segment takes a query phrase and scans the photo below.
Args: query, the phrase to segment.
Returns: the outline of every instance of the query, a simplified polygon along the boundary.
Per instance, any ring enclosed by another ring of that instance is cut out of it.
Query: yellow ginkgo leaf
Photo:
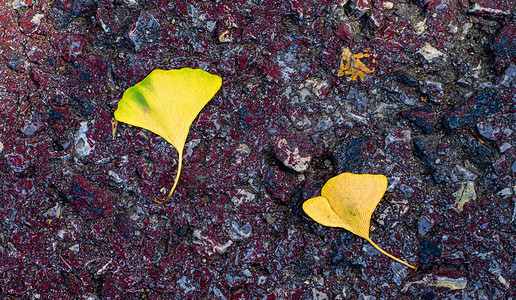
[[[415,267],[393,256],[382,249],[378,246],[370,239],[369,234],[370,220],[375,209],[385,193],[387,186],[387,178],[383,175],[343,173],[328,180],[322,189],[321,196],[309,199],[303,203],[303,209],[307,215],[317,222],[325,226],[334,227],[341,227],[365,239],[380,252],[393,259],[411,268],[416,269]]]
[[[218,91],[222,83],[222,78],[199,69],[184,68],[177,70],[154,70],[143,80],[125,91],[114,114],[115,120],[152,131],[162,137],[175,147],[178,152],[178,168],[173,187],[164,201],[154,200],[161,204],[166,202],[172,194],[178,182],[181,171],[183,150],[190,126],[202,109]]]

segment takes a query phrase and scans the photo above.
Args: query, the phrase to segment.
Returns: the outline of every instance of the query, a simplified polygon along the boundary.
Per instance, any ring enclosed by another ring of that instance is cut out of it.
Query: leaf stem
[[[413,269],[417,270],[417,268],[411,265],[396,257],[388,253],[382,249],[377,245],[370,239],[369,238],[365,238],[368,242],[380,252],[385,255],[398,262],[404,264],[404,265]]]
[[[162,204],[166,203],[171,196],[177,185],[178,184],[181,171],[182,163],[182,151],[181,151],[179,152],[178,153],[178,167],[174,183],[170,191],[165,200],[159,200],[156,198],[155,197],[154,201],[159,204]]]

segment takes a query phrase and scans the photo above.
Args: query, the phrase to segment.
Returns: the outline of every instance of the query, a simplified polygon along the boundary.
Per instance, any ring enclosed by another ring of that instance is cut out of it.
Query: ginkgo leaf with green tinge
[[[154,200],[159,203],[164,203],[169,199],[177,185],[181,171],[183,150],[190,126],[204,106],[210,101],[220,88],[222,84],[222,78],[199,69],[184,68],[177,70],[154,70],[140,82],[125,91],[114,114],[116,120],[152,131],[162,137],[175,147],[178,152],[178,168],[173,186],[167,197],[164,201]]]
[[[321,190],[321,196],[309,199],[303,203],[303,209],[307,215],[317,222],[325,226],[334,227],[341,227],[365,239],[380,252],[397,261],[411,268],[416,269],[415,267],[397,258],[386,252],[374,243],[369,236],[370,221],[373,213],[376,207],[382,198],[387,188],[387,178],[383,175],[343,173],[328,180]]]

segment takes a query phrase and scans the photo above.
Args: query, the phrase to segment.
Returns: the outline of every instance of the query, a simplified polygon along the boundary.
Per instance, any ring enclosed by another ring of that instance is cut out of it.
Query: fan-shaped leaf
[[[360,174],[344,173],[328,180],[322,189],[321,196],[309,199],[303,204],[303,209],[307,215],[317,222],[323,225],[333,227],[341,227],[365,239],[373,245],[377,250],[391,258],[411,268],[416,269],[415,267],[391,255],[372,242],[369,235],[370,220],[375,209],[385,193],[387,186],[387,178],[383,175]]]
[[[118,108],[114,113],[116,120],[122,122],[149,130],[159,135],[173,145],[178,152],[178,168],[174,184],[165,201],[154,200],[159,203],[165,203],[172,194],[178,182],[181,170],[183,149],[191,124],[202,109],[211,99],[221,87],[222,81],[220,77],[198,69],[183,68],[178,70],[154,70],[143,80],[125,91],[122,98],[118,104]]]

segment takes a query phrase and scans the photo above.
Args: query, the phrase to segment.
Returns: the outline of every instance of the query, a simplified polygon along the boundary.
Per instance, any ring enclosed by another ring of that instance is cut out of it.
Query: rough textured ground
[[[516,292],[516,7],[512,0],[319,0],[260,1],[6,0],[0,1],[0,298],[5,299],[403,299],[512,299]],[[152,69],[201,68],[223,77],[223,87],[191,126],[180,184],[168,204],[158,205],[152,199],[164,196],[172,184],[177,164],[177,153],[166,141],[147,131],[119,123],[114,132],[113,113],[124,90],[145,77]],[[373,215],[371,238],[385,250],[419,267],[416,272],[376,252],[367,242],[341,229],[322,227],[307,217],[300,207],[304,200],[317,195],[326,180],[344,171],[386,174],[390,187]],[[343,50],[372,55],[361,60],[371,72],[362,81],[338,76],[340,57]]]

